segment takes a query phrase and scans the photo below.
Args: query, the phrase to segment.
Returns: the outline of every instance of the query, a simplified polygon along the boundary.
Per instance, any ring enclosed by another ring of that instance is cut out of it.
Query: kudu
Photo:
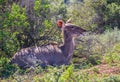
[[[22,49],[13,56],[10,63],[12,64],[15,63],[22,68],[27,68],[29,67],[38,65],[43,67],[48,65],[57,66],[70,64],[72,57],[75,45],[74,41],[75,37],[76,37],[84,33],[85,32],[87,31],[77,26],[73,25],[70,23],[65,23],[61,20],[58,20],[57,24],[58,28],[60,28],[62,32],[63,36],[63,44],[61,45],[54,44],[50,44],[45,46],[28,48]]]

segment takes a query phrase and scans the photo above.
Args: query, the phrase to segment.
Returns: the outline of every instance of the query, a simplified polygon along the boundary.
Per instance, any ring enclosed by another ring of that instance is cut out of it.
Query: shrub
[[[120,47],[120,31],[117,29],[113,29],[115,30],[108,30],[106,31],[102,34],[96,34],[88,35],[81,37],[77,39],[77,43],[80,43],[78,44],[77,44],[75,52],[75,58],[77,58],[73,60],[76,62],[79,61],[83,58],[85,58],[87,61],[88,59],[88,62],[94,65],[100,64],[102,59],[112,63],[112,61],[115,62],[119,62],[120,56],[119,49],[120,51],[119,45]],[[81,62],[79,62],[77,63],[82,63],[82,62],[83,61],[84,62],[85,60],[82,60]]]
[[[116,43],[111,50],[106,53],[105,52],[105,56],[103,56],[103,58],[106,62],[110,64],[113,63],[120,63],[120,43]]]
[[[9,59],[7,58],[2,58],[4,57],[0,58],[0,76],[1,78],[8,77],[9,77],[9,76],[14,74],[18,67],[15,65],[10,65],[9,63]]]
[[[105,78],[104,77],[103,82],[120,82],[120,76],[111,76],[109,77]]]

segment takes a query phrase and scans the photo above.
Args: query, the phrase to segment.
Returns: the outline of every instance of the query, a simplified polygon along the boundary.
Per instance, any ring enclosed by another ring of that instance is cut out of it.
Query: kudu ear
[[[57,23],[58,28],[62,28],[64,25],[64,21],[62,20],[58,20]]]

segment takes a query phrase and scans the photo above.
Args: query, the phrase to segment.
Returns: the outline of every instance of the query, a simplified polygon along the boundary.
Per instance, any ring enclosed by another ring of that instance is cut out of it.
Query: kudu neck
[[[65,56],[71,58],[74,50],[75,45],[74,41],[74,37],[70,36],[70,34],[65,31],[63,33],[63,44],[62,49],[64,50],[62,50]]]

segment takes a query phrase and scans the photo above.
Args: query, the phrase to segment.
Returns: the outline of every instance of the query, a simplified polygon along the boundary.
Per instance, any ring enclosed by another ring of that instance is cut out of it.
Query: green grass
[[[9,82],[7,81],[14,82],[27,82],[25,81],[30,82],[120,82],[120,75],[118,74],[109,74],[105,73],[101,74],[98,72],[98,68],[97,67],[93,67],[89,69],[79,69],[79,70],[75,68],[74,69],[74,65],[70,65],[70,66],[52,67],[49,67],[45,69],[39,68],[34,69],[34,72],[33,69],[32,69],[25,70],[28,72],[23,72],[25,73],[21,75],[21,74],[17,72],[12,75],[8,78],[5,78],[0,81],[2,82]],[[29,72],[27,71],[29,70]]]

